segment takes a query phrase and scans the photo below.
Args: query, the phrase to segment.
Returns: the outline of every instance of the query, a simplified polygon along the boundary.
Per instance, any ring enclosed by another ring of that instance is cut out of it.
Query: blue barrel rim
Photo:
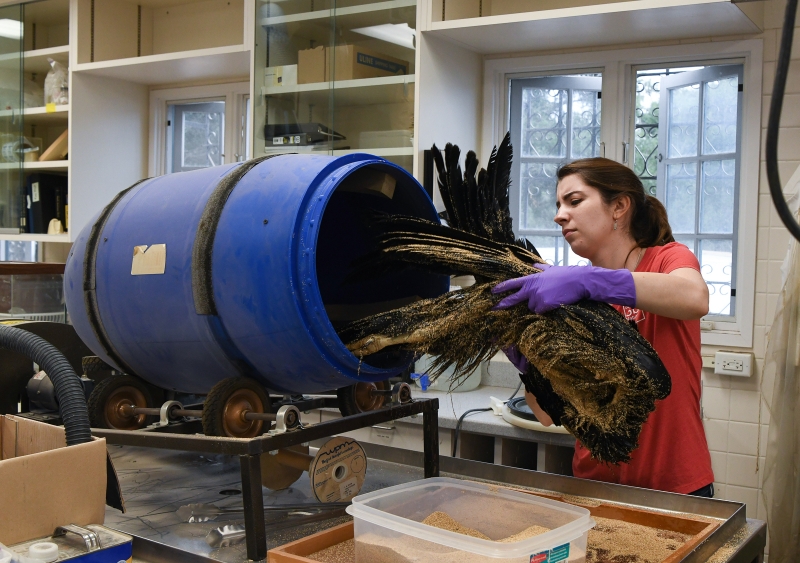
[[[334,159],[320,171],[314,183],[308,190],[296,219],[294,231],[297,235],[293,244],[294,278],[300,282],[298,294],[306,306],[298,308],[313,336],[313,340],[320,354],[336,369],[343,373],[355,373],[354,382],[371,382],[384,380],[401,372],[404,368],[379,368],[368,363],[351,352],[341,340],[326,313],[317,277],[317,259],[316,255],[320,224],[330,199],[345,179],[359,169],[376,165],[397,171],[401,177],[407,178],[417,184],[420,194],[424,194],[430,211],[430,220],[440,221],[435,206],[419,182],[402,167],[383,158],[366,153],[352,153]],[[324,343],[327,349],[320,349],[319,345]]]

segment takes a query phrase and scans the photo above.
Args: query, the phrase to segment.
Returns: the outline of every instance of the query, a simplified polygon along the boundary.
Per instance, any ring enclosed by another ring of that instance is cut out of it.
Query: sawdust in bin
[[[445,512],[440,511],[436,511],[423,520],[422,523],[430,526],[481,539],[492,541],[489,537],[477,530],[462,525]],[[542,526],[534,525],[516,534],[497,540],[500,543],[510,543],[523,540],[550,531],[550,529]]]
[[[691,535],[595,516],[596,526],[589,531],[586,563],[661,563],[690,539]],[[482,556],[428,543],[415,547],[402,539],[395,544],[390,538],[367,535],[359,543],[359,552],[365,561],[380,563],[407,563],[434,558],[439,563],[461,563],[484,560]],[[354,550],[354,540],[348,540],[309,556],[309,558],[322,563],[351,563],[355,561]],[[435,527],[485,539],[490,539],[482,533],[464,526],[444,512],[434,512],[422,522]],[[532,526],[519,533],[498,541],[504,543],[518,541],[549,531],[546,527]],[[441,550],[434,556],[432,549]]]
[[[355,560],[355,539],[348,539],[343,542],[333,545],[321,550],[308,555],[308,558],[321,563],[353,563]]]
[[[389,538],[376,536],[369,534],[359,538],[358,547],[360,559],[372,563],[407,563],[435,559],[437,563],[476,563],[485,561],[484,556],[424,541],[417,545],[413,541],[409,543],[406,538]],[[489,537],[479,531],[463,525],[443,511],[436,511],[424,519],[422,523],[434,527],[481,539],[492,541]],[[519,541],[548,532],[550,529],[542,526],[534,525],[513,535],[497,540],[498,543],[510,543]],[[340,563],[331,561],[323,563]]]
[[[659,563],[667,558],[692,537],[691,535],[595,516],[596,526],[589,530],[587,549],[586,563]]]

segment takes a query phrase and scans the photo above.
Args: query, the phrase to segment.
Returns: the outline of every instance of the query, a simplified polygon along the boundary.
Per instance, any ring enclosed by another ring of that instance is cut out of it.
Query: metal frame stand
[[[420,399],[405,404],[391,405],[381,409],[290,430],[282,433],[268,434],[248,439],[204,436],[185,433],[195,431],[196,423],[181,423],[147,431],[131,431],[92,429],[92,435],[106,439],[109,444],[124,445],[232,455],[238,455],[240,459],[247,553],[249,559],[256,561],[265,559],[267,554],[266,530],[261,475],[261,454],[418,414],[423,414],[424,478],[439,476],[438,429],[438,399]],[[314,398],[291,403],[302,411],[333,406],[334,399]]]

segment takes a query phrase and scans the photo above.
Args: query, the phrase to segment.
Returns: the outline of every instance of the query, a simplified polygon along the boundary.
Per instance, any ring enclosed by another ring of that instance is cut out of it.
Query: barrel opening
[[[395,274],[344,281],[351,271],[350,265],[373,248],[375,233],[369,229],[365,219],[371,211],[405,215],[437,221],[435,211],[426,193],[415,181],[393,167],[378,164],[359,168],[343,179],[329,199],[324,212],[317,241],[317,281],[328,318],[337,331],[348,322],[403,306],[421,299],[437,296],[447,289],[446,277],[410,270]],[[388,348],[383,352],[369,356],[368,363],[375,367],[386,369],[394,368],[403,369],[411,359],[408,352]]]

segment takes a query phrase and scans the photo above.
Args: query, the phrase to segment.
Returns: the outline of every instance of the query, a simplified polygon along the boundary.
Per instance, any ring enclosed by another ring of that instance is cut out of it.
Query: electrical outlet
[[[723,351],[719,351],[715,354],[714,373],[719,374],[746,377],[750,377],[752,372],[752,366],[754,362],[752,353],[744,353]]]

